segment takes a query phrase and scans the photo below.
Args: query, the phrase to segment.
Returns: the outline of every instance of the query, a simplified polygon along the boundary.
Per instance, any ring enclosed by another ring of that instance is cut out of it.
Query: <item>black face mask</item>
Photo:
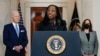
[[[84,28],[87,29],[90,27],[88,24],[84,24]]]

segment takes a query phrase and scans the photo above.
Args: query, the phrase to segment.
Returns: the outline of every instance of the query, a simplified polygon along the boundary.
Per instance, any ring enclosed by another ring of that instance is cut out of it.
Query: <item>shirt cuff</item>
[[[12,50],[15,50],[15,48],[14,46]]]
[[[19,45],[22,50],[23,48],[23,46],[21,45]]]

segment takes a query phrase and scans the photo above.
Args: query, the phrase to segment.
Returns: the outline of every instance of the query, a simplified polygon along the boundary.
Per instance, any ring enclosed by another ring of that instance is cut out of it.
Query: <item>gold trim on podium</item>
[[[49,39],[47,40],[46,46],[49,52],[53,54],[61,54],[65,49],[66,48],[66,43],[63,37],[59,35],[53,35],[49,37]],[[51,42],[53,44],[53,47],[52,47]],[[59,42],[60,44],[57,43]],[[55,42],[54,41],[55,41]],[[53,43],[54,42],[54,43]],[[54,48],[53,48],[54,47]]]

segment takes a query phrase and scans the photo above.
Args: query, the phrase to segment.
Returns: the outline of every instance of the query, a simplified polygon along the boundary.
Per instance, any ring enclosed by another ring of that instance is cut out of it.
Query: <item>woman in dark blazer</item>
[[[47,8],[43,21],[40,23],[39,28],[38,30],[41,31],[62,31],[67,30],[66,26],[66,22],[63,20],[62,20],[58,7],[55,5],[49,5]]]
[[[85,19],[83,22],[82,27],[82,31],[80,32],[81,46],[82,56],[97,56],[98,50],[98,41],[97,37],[96,32],[92,30],[92,25],[90,19]]]

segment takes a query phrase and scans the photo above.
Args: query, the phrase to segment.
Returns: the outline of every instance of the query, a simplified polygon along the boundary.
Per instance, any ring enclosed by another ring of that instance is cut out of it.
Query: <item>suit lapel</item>
[[[12,23],[11,25],[12,29],[16,36],[18,37],[15,29]]]
[[[19,24],[19,36],[20,38],[21,30],[21,26]]]
[[[23,26],[21,25],[19,25],[19,38],[21,38],[22,32],[24,32]]]
[[[88,40],[85,32],[84,31],[84,36],[87,42],[92,42],[91,41],[93,40],[93,34],[94,33],[90,32],[90,37],[89,41]]]
[[[89,41],[88,40],[85,32],[83,32],[84,38],[88,43]]]
[[[93,32],[90,32],[90,43],[93,39]]]

